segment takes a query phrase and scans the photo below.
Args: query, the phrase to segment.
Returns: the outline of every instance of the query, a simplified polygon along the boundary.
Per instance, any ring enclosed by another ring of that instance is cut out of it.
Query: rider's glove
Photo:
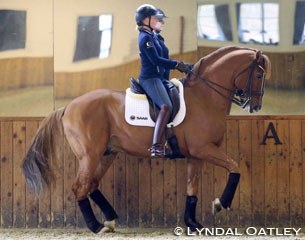
[[[190,69],[191,70],[193,65],[192,64],[188,64],[181,61],[177,63],[176,68],[178,70],[181,72],[186,73],[190,73]]]

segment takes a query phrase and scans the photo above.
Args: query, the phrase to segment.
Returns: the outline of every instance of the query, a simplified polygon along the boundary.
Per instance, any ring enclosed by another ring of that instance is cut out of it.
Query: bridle
[[[201,80],[211,89],[223,97],[243,108],[244,108],[251,102],[252,96],[257,96],[262,97],[264,94],[265,76],[264,78],[265,72],[265,71],[263,67],[258,63],[257,59],[254,59],[250,65],[237,74],[234,78],[234,86],[233,90],[225,87],[206,78],[199,75],[191,70],[188,73]],[[253,73],[254,71],[257,67],[261,69],[263,73],[262,80],[261,89],[257,91],[253,90],[252,87],[253,77]],[[236,79],[247,70],[249,70],[249,73],[246,85],[245,89],[241,89],[237,88],[236,83]],[[231,97],[229,97],[224,94],[220,91],[220,89],[229,92]]]

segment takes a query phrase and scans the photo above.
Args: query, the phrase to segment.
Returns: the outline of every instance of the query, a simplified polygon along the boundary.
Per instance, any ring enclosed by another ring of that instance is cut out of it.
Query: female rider
[[[167,124],[172,112],[172,104],[165,87],[163,81],[169,78],[169,69],[176,69],[182,72],[189,73],[191,65],[186,64],[182,62],[174,60],[168,58],[168,49],[163,41],[161,45],[156,32],[160,32],[163,28],[164,23],[163,19],[165,16],[160,10],[149,4],[144,4],[137,9],[135,17],[139,32],[138,40],[141,62],[141,70],[138,78],[140,84],[152,100],[160,109],[160,111],[157,117],[154,131],[152,147],[149,150],[152,157],[163,157],[165,153],[164,147],[161,142]]]

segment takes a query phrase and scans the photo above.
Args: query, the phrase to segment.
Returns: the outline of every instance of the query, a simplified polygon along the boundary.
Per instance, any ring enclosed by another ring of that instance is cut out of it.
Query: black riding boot
[[[187,196],[186,199],[185,211],[184,216],[184,221],[187,227],[189,227],[192,232],[196,231],[196,228],[200,229],[204,227],[199,223],[196,220],[196,210],[197,200],[198,200],[196,196]]]
[[[161,109],[158,115],[155,126],[153,139],[153,143],[150,149],[149,150],[151,154],[151,157],[164,157],[165,153],[165,149],[163,145],[161,143],[163,134],[164,134],[166,126],[168,122],[170,117],[170,113],[169,108],[167,105],[162,105]]]

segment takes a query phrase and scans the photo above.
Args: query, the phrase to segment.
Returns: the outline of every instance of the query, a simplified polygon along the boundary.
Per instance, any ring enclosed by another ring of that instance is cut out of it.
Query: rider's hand
[[[181,72],[186,73],[190,73],[190,71],[193,65],[191,64],[187,64],[181,61],[179,62],[178,63],[176,67],[176,69],[180,71]]]

